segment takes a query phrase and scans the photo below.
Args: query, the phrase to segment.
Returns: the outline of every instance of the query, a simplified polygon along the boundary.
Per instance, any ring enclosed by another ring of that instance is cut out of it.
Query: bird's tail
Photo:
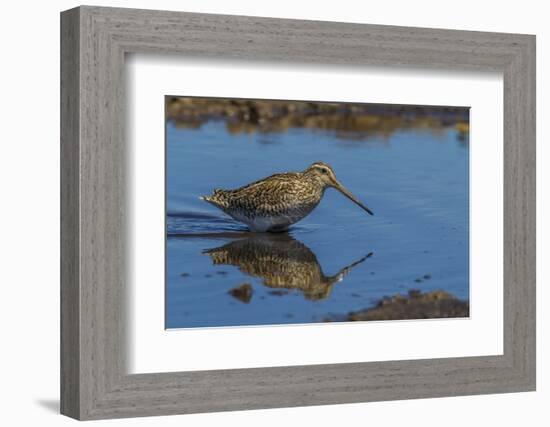
[[[207,196],[200,196],[199,199],[200,199],[207,202],[212,204],[218,207],[224,207],[227,203],[226,195],[226,191],[219,189],[215,189],[212,194],[213,195]]]

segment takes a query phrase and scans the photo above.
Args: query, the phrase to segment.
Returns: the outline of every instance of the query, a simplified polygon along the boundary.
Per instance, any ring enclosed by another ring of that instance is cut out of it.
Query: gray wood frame
[[[535,389],[535,36],[527,35],[460,31],[156,11],[92,7],[84,6],[61,13],[61,259],[61,413],[79,419],[94,419],[299,406],[490,393],[529,391]],[[503,72],[504,84],[504,355],[494,356],[397,361],[128,375],[125,369],[125,337],[126,235],[124,107],[125,100],[124,65],[125,53],[164,53],[188,56],[348,65],[382,65],[461,70],[486,70]]]

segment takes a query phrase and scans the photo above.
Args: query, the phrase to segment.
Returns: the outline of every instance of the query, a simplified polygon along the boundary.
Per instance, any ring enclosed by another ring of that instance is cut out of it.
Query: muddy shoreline
[[[350,312],[344,315],[332,315],[323,320],[327,322],[342,321],[405,320],[439,318],[456,318],[469,317],[469,303],[459,299],[447,292],[439,290],[424,293],[418,290],[410,290],[407,295],[397,294],[389,297],[385,297],[380,300],[372,307],[357,311]]]
[[[229,133],[281,132],[293,128],[308,128],[336,132],[339,137],[350,139],[359,138],[367,138],[371,136],[388,137],[397,130],[409,130],[414,129],[435,132],[450,128],[456,128],[460,139],[466,139],[469,131],[469,107],[445,107],[402,105],[289,101],[282,101],[178,97],[166,97],[166,118],[177,127],[195,129],[212,120],[224,121]]]

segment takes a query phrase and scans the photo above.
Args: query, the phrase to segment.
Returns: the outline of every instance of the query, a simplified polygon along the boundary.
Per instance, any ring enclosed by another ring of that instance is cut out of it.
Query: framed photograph
[[[469,317],[469,108],[276,100],[202,98],[171,96],[166,98],[166,307],[166,329],[374,320],[391,320]],[[369,206],[379,205],[378,216],[361,200],[368,200]],[[400,269],[390,268],[399,259]]]
[[[61,13],[61,234],[61,412],[81,420],[314,405],[535,390],[535,36],[527,35],[351,24],[82,6]]]

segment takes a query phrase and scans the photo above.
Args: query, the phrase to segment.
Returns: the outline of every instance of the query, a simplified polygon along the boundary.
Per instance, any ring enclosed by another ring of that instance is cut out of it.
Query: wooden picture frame
[[[535,36],[508,34],[232,16],[80,6],[61,13],[61,413],[81,420],[221,411],[525,391],[535,390]],[[486,70],[504,73],[504,330],[503,355],[433,359],[128,375],[125,369],[125,337],[126,235],[125,216],[126,166],[124,130],[124,59],[126,53],[154,53],[229,59],[253,59],[352,66],[373,65],[461,70]]]

